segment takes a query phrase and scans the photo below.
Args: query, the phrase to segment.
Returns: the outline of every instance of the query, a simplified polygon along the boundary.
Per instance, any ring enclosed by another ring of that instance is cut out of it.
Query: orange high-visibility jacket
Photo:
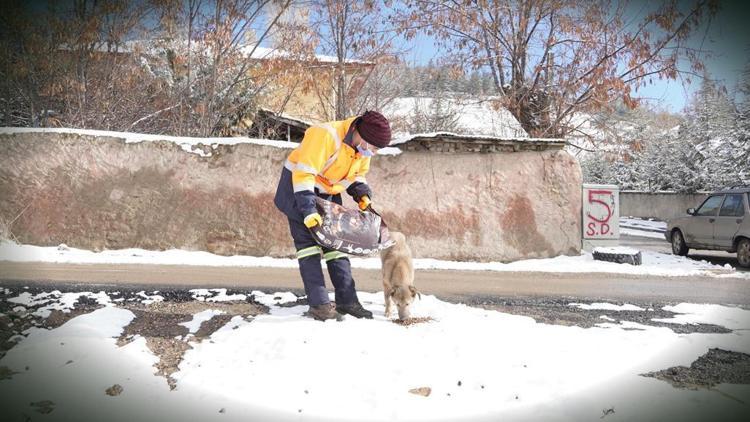
[[[299,147],[293,150],[285,163],[285,167],[292,172],[292,183],[295,194],[304,191],[315,192],[315,187],[321,193],[333,195],[341,193],[356,182],[366,183],[365,176],[370,166],[370,157],[364,157],[344,141],[357,116],[345,120],[325,123],[308,128]]]

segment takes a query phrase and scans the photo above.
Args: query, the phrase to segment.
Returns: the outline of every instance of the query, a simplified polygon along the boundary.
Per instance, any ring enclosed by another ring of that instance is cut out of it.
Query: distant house
[[[352,87],[348,95],[357,95],[374,68],[374,63],[357,60],[347,60],[340,65],[336,57],[318,54],[302,58],[284,50],[253,45],[246,45],[238,48],[238,53],[258,66],[248,66],[248,76],[255,77],[261,85],[266,84],[257,97],[260,112],[258,116],[241,113],[226,123],[225,135],[245,135],[262,132],[268,128],[269,118],[281,117],[299,122],[317,122],[330,120],[335,113],[332,105],[336,103],[335,77],[339,70],[344,70],[347,86]],[[168,85],[187,76],[188,69],[185,54],[188,46],[171,42],[162,44],[157,40],[132,40],[114,46],[102,44],[94,48],[94,55],[133,60],[159,80]],[[257,117],[265,123],[265,129],[251,128]],[[192,54],[200,54],[201,48],[193,40]],[[293,129],[301,127],[295,123],[290,128],[289,136],[295,138]],[[277,139],[288,139],[286,133]],[[60,50],[73,50],[63,45]]]
[[[335,77],[339,66],[338,59],[332,56],[318,55],[304,59],[292,56],[282,50],[259,47],[244,47],[250,59],[266,62],[271,67],[276,66],[281,74],[273,86],[266,90],[261,100],[261,107],[276,113],[282,113],[291,118],[311,122],[319,122],[331,120],[335,114],[332,104],[336,103]],[[356,96],[374,68],[375,63],[356,60],[346,60],[342,65],[346,80],[346,85],[352,87],[352,91],[346,95]]]

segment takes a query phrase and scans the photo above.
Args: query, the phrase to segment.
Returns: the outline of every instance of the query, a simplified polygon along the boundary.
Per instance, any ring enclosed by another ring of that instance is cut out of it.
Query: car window
[[[744,214],[743,199],[743,195],[739,194],[731,194],[726,196],[724,202],[720,210],[719,216],[730,216],[728,217],[743,216]]]
[[[716,195],[708,198],[700,207],[695,214],[697,216],[716,216],[718,210],[722,202],[724,195]]]

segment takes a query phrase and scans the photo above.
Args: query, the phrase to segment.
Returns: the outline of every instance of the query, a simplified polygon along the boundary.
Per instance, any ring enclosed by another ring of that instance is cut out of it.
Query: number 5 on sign
[[[584,184],[583,189],[583,235],[584,239],[619,239],[619,187],[612,185],[592,185]]]

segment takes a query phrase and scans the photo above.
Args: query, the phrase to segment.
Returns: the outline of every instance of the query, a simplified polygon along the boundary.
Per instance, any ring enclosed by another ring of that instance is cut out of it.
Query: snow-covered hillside
[[[392,120],[394,131],[408,134],[410,125],[421,114],[427,115],[440,114],[450,121],[450,128],[427,128],[418,132],[431,132],[439,130],[444,130],[460,134],[489,136],[503,138],[516,138],[528,136],[520,124],[508,110],[502,107],[496,108],[491,98],[483,99],[460,99],[447,97],[443,99],[438,99],[431,97],[401,97],[394,100],[381,111]]]

